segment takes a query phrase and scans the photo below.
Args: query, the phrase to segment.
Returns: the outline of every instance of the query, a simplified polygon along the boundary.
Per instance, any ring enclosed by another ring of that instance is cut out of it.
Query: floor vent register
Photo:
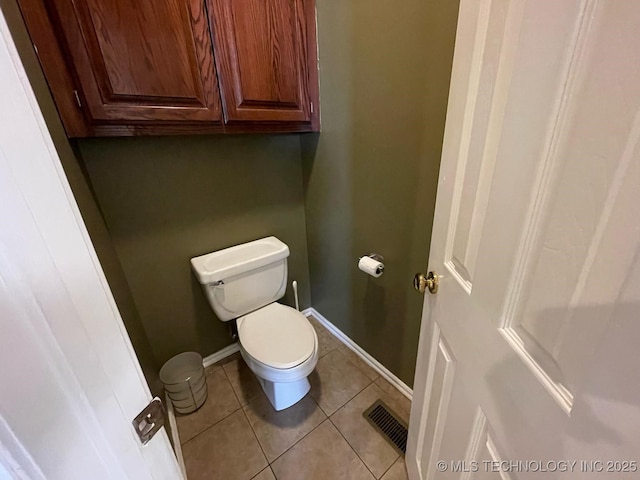
[[[383,402],[378,400],[362,414],[368,422],[403,456],[406,452],[407,438],[408,432],[406,423],[400,419],[398,415]]]

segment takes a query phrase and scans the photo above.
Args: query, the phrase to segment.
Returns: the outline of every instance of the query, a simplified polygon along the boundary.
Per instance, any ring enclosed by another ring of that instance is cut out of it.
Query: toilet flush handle
[[[212,286],[213,285],[215,287],[219,286],[224,285],[224,281],[222,280],[218,280],[220,281],[213,282]]]

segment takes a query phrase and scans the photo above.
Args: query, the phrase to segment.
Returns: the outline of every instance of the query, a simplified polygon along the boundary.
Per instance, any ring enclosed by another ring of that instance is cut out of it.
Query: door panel
[[[124,121],[221,121],[221,110],[209,28],[203,0],[172,0],[161,2],[146,0],[131,2],[120,0],[106,2],[102,0],[54,0],[55,5],[92,119],[99,121]]]
[[[311,9],[313,3],[300,0],[209,0],[211,20],[214,30],[217,59],[226,119],[230,121],[252,120],[257,121],[311,121],[309,85],[308,55],[316,52],[307,52],[307,24],[305,7]]]
[[[635,47],[640,40],[640,5],[630,2],[502,0],[462,1],[461,5],[429,266],[441,274],[438,294],[425,299],[415,383],[407,463],[411,478],[585,478],[583,461],[637,461],[640,439],[631,432],[640,426],[640,373],[636,342],[640,333],[637,318],[640,307],[640,225],[636,217],[640,196],[640,53]],[[578,461],[571,471],[492,470],[486,466],[496,461]],[[637,478],[637,464],[624,471],[598,471],[598,478]],[[443,396],[445,364],[455,373]],[[453,470],[456,460],[459,468],[470,468],[476,458],[478,471]],[[438,468],[438,461],[445,461],[446,471]]]
[[[472,39],[471,68],[468,73],[466,117],[462,127],[458,158],[459,166],[456,173],[449,228],[446,247],[446,267],[455,277],[463,288],[471,293],[480,240],[486,212],[488,197],[494,165],[498,131],[495,127],[500,123],[504,112],[504,93],[497,82],[498,70],[509,68],[509,60],[502,50],[506,17],[509,5],[508,1],[497,0],[478,2],[477,9],[478,20]]]
[[[11,115],[0,115],[0,333],[0,440],[1,460],[9,453],[18,464],[10,465],[18,478],[45,478],[49,480],[93,479],[179,480],[183,477],[166,433],[163,429],[144,447],[138,439],[131,422],[152,397],[87,231],[4,18],[0,10],[0,105],[10,106]]]
[[[482,410],[478,408],[471,429],[465,455],[459,458],[464,458],[464,461],[451,466],[452,473],[459,473],[467,479],[498,480],[508,480],[514,478],[507,472],[498,472],[491,468],[484,468],[484,465],[502,461],[502,456],[498,450],[494,440],[494,435],[491,429],[486,416]]]
[[[532,246],[518,253],[522,268],[517,271],[514,284],[519,285],[508,305],[510,315],[504,319],[504,332],[517,352],[525,356],[553,382],[552,394],[561,395],[566,409],[571,410],[577,386],[582,378],[593,347],[607,330],[617,293],[621,290],[634,255],[637,238],[630,221],[635,215],[632,199],[638,188],[637,158],[640,154],[638,145],[640,126],[637,110],[640,103],[628,97],[640,94],[640,90],[626,76],[638,78],[640,55],[628,51],[628,43],[638,40],[624,30],[606,41],[596,32],[584,32],[576,47],[587,54],[573,74],[582,76],[578,92],[584,100],[567,106],[566,138],[559,140],[562,151],[548,165],[549,183],[540,194],[543,200],[532,207],[532,220],[524,242]],[[588,314],[577,315],[576,307],[594,302],[608,306]],[[602,21],[621,21],[608,12],[604,11]],[[601,271],[606,272],[606,283],[600,279]],[[610,123],[603,123],[602,118],[610,119]]]
[[[431,341],[429,365],[427,380],[429,400],[425,405],[426,410],[423,414],[426,418],[426,422],[421,427],[420,437],[424,444],[420,445],[421,450],[426,453],[421,460],[421,469],[427,472],[440,456],[445,424],[449,414],[455,373],[455,360],[450,349],[442,337],[440,329],[434,324]]]

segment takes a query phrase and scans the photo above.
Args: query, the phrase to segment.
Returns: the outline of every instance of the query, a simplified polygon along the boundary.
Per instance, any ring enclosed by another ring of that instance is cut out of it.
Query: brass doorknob
[[[415,290],[421,293],[423,293],[428,289],[431,294],[436,294],[438,290],[439,282],[437,273],[431,271],[426,274],[420,273],[416,273],[414,277],[413,284]]]

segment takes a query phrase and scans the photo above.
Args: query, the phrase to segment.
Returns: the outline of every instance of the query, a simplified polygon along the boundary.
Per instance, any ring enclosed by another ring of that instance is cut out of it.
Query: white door
[[[135,435],[131,421],[152,398],[70,190],[51,140],[8,31],[4,18],[0,12],[0,478],[64,480],[107,479],[178,479],[182,477],[165,432],[161,430],[144,448]]]
[[[640,211],[640,2],[604,0],[462,0],[459,20],[429,268],[440,274],[439,293],[425,297],[411,419],[407,464],[411,479],[454,478],[537,479],[640,478]]]

